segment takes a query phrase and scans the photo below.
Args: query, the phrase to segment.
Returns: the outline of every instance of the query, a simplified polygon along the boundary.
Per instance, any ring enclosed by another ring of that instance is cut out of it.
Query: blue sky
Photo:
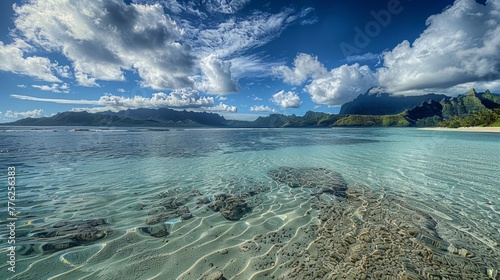
[[[471,89],[500,91],[500,4],[498,0],[476,1],[472,0],[414,1],[409,0],[365,1],[304,1],[208,0],[145,0],[127,1],[61,0],[19,1],[5,0],[0,3],[0,76],[0,123],[27,117],[49,116],[62,111],[116,111],[131,108],[168,108],[217,112],[229,119],[252,119],[272,112],[302,115],[309,110],[337,113],[340,105],[375,86],[395,94],[414,95],[432,92],[456,95]]]

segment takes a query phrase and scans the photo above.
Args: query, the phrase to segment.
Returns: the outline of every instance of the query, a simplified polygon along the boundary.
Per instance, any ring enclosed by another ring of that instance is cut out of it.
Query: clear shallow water
[[[317,238],[305,229],[321,224],[312,189],[290,188],[269,178],[268,172],[279,167],[310,168],[324,168],[340,173],[351,187],[362,186],[381,194],[399,199],[413,208],[429,214],[437,221],[436,231],[449,243],[473,250],[488,250],[491,256],[500,256],[500,134],[429,131],[402,128],[270,129],[192,129],[165,131],[152,131],[129,129],[76,131],[72,128],[52,128],[42,129],[2,127],[0,131],[0,180],[7,183],[7,166],[15,166],[17,173],[17,206],[21,206],[16,232],[18,248],[48,241],[30,238],[30,233],[39,228],[46,228],[60,221],[72,221],[102,218],[107,219],[109,232],[105,238],[63,250],[17,253],[16,274],[8,273],[6,262],[1,263],[0,278],[11,277],[15,279],[79,279],[124,279],[197,279],[209,270],[220,269],[228,279],[264,279],[286,275],[286,258],[268,259],[268,255],[281,256],[290,246],[279,247],[273,246],[277,241],[261,240],[270,232],[285,231],[285,244],[310,244]],[[204,206],[197,208],[195,190],[213,200],[213,194],[254,190],[256,186],[266,189],[250,199],[253,210],[238,221],[229,221]],[[161,238],[154,238],[139,231],[149,214],[166,197],[181,197],[194,218],[177,222],[171,220],[166,224],[170,234]],[[0,233],[5,237],[7,189],[2,187],[1,195],[4,210],[0,212],[2,227]],[[487,277],[487,268],[500,269],[493,258],[480,270],[481,277]],[[7,245],[3,237],[0,246],[6,250]],[[262,248],[253,250],[254,245]]]

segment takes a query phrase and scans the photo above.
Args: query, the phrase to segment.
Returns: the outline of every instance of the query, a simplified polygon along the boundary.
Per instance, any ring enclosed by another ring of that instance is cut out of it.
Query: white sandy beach
[[[451,131],[470,132],[477,132],[496,133],[500,133],[500,127],[468,127],[452,128],[434,127],[430,127],[428,128],[420,128],[418,129],[425,130],[430,130],[447,131]]]

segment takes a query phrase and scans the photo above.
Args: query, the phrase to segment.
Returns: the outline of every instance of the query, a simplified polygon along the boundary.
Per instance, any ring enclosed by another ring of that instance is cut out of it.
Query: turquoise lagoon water
[[[145,129],[77,129],[69,127],[34,128],[4,127],[0,129],[0,180],[4,186],[0,192],[1,246],[0,279],[201,279],[207,272],[222,273],[228,279],[286,279],[288,265],[294,261],[278,257],[266,262],[267,257],[286,252],[260,238],[270,232],[291,231],[282,244],[297,244],[296,252],[306,248],[318,237],[307,232],[307,228],[322,226],[313,200],[315,189],[292,188],[270,179],[268,172],[280,167],[301,168],[323,168],[339,173],[349,184],[349,188],[366,188],[384,197],[394,198],[417,211],[430,215],[437,223],[436,230],[446,245],[464,248],[478,256],[487,250],[476,262],[477,278],[469,275],[463,279],[485,279],[498,277],[500,249],[500,134],[430,131],[401,128],[264,129],[173,129],[169,131],[152,131]],[[105,219],[105,237],[53,250],[43,245],[51,244],[54,238],[42,238],[33,233],[52,228],[59,222],[87,221],[92,219]],[[257,189],[258,193],[251,201],[252,209],[238,221],[230,221],[205,206],[196,203],[200,196],[214,200],[214,194],[248,192]],[[188,207],[193,216],[189,219],[172,218],[164,222],[169,233],[156,238],[144,232],[145,220],[160,200],[175,197],[184,199],[182,205]],[[7,260],[7,166],[16,166],[16,210],[20,212],[16,224],[16,273],[9,272]],[[253,241],[264,250],[247,251]],[[335,279],[331,278],[310,275],[310,279]],[[420,272],[421,279],[432,279],[429,275]],[[343,203],[341,198],[332,198],[332,203]],[[350,276],[357,279],[355,269]]]

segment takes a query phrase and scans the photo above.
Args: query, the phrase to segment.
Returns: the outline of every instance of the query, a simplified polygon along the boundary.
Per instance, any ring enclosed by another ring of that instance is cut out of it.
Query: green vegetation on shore
[[[335,122],[332,126],[379,126],[383,127],[390,126],[404,127],[411,126],[410,122],[405,118],[404,113],[400,114],[392,115],[372,116],[374,115],[369,116],[363,115],[349,115],[342,118]]]
[[[361,127],[378,126],[383,127],[388,126],[407,127],[412,125],[405,117],[405,113],[395,115],[342,115],[325,115],[316,119],[303,119],[296,121],[290,121],[284,124],[283,127],[312,127],[310,126],[319,127]]]
[[[500,107],[492,110],[483,110],[461,118],[457,116],[453,116],[450,120],[439,122],[437,126],[441,127],[455,128],[462,127],[472,127],[476,126],[483,127],[489,126],[494,127],[500,127]]]

